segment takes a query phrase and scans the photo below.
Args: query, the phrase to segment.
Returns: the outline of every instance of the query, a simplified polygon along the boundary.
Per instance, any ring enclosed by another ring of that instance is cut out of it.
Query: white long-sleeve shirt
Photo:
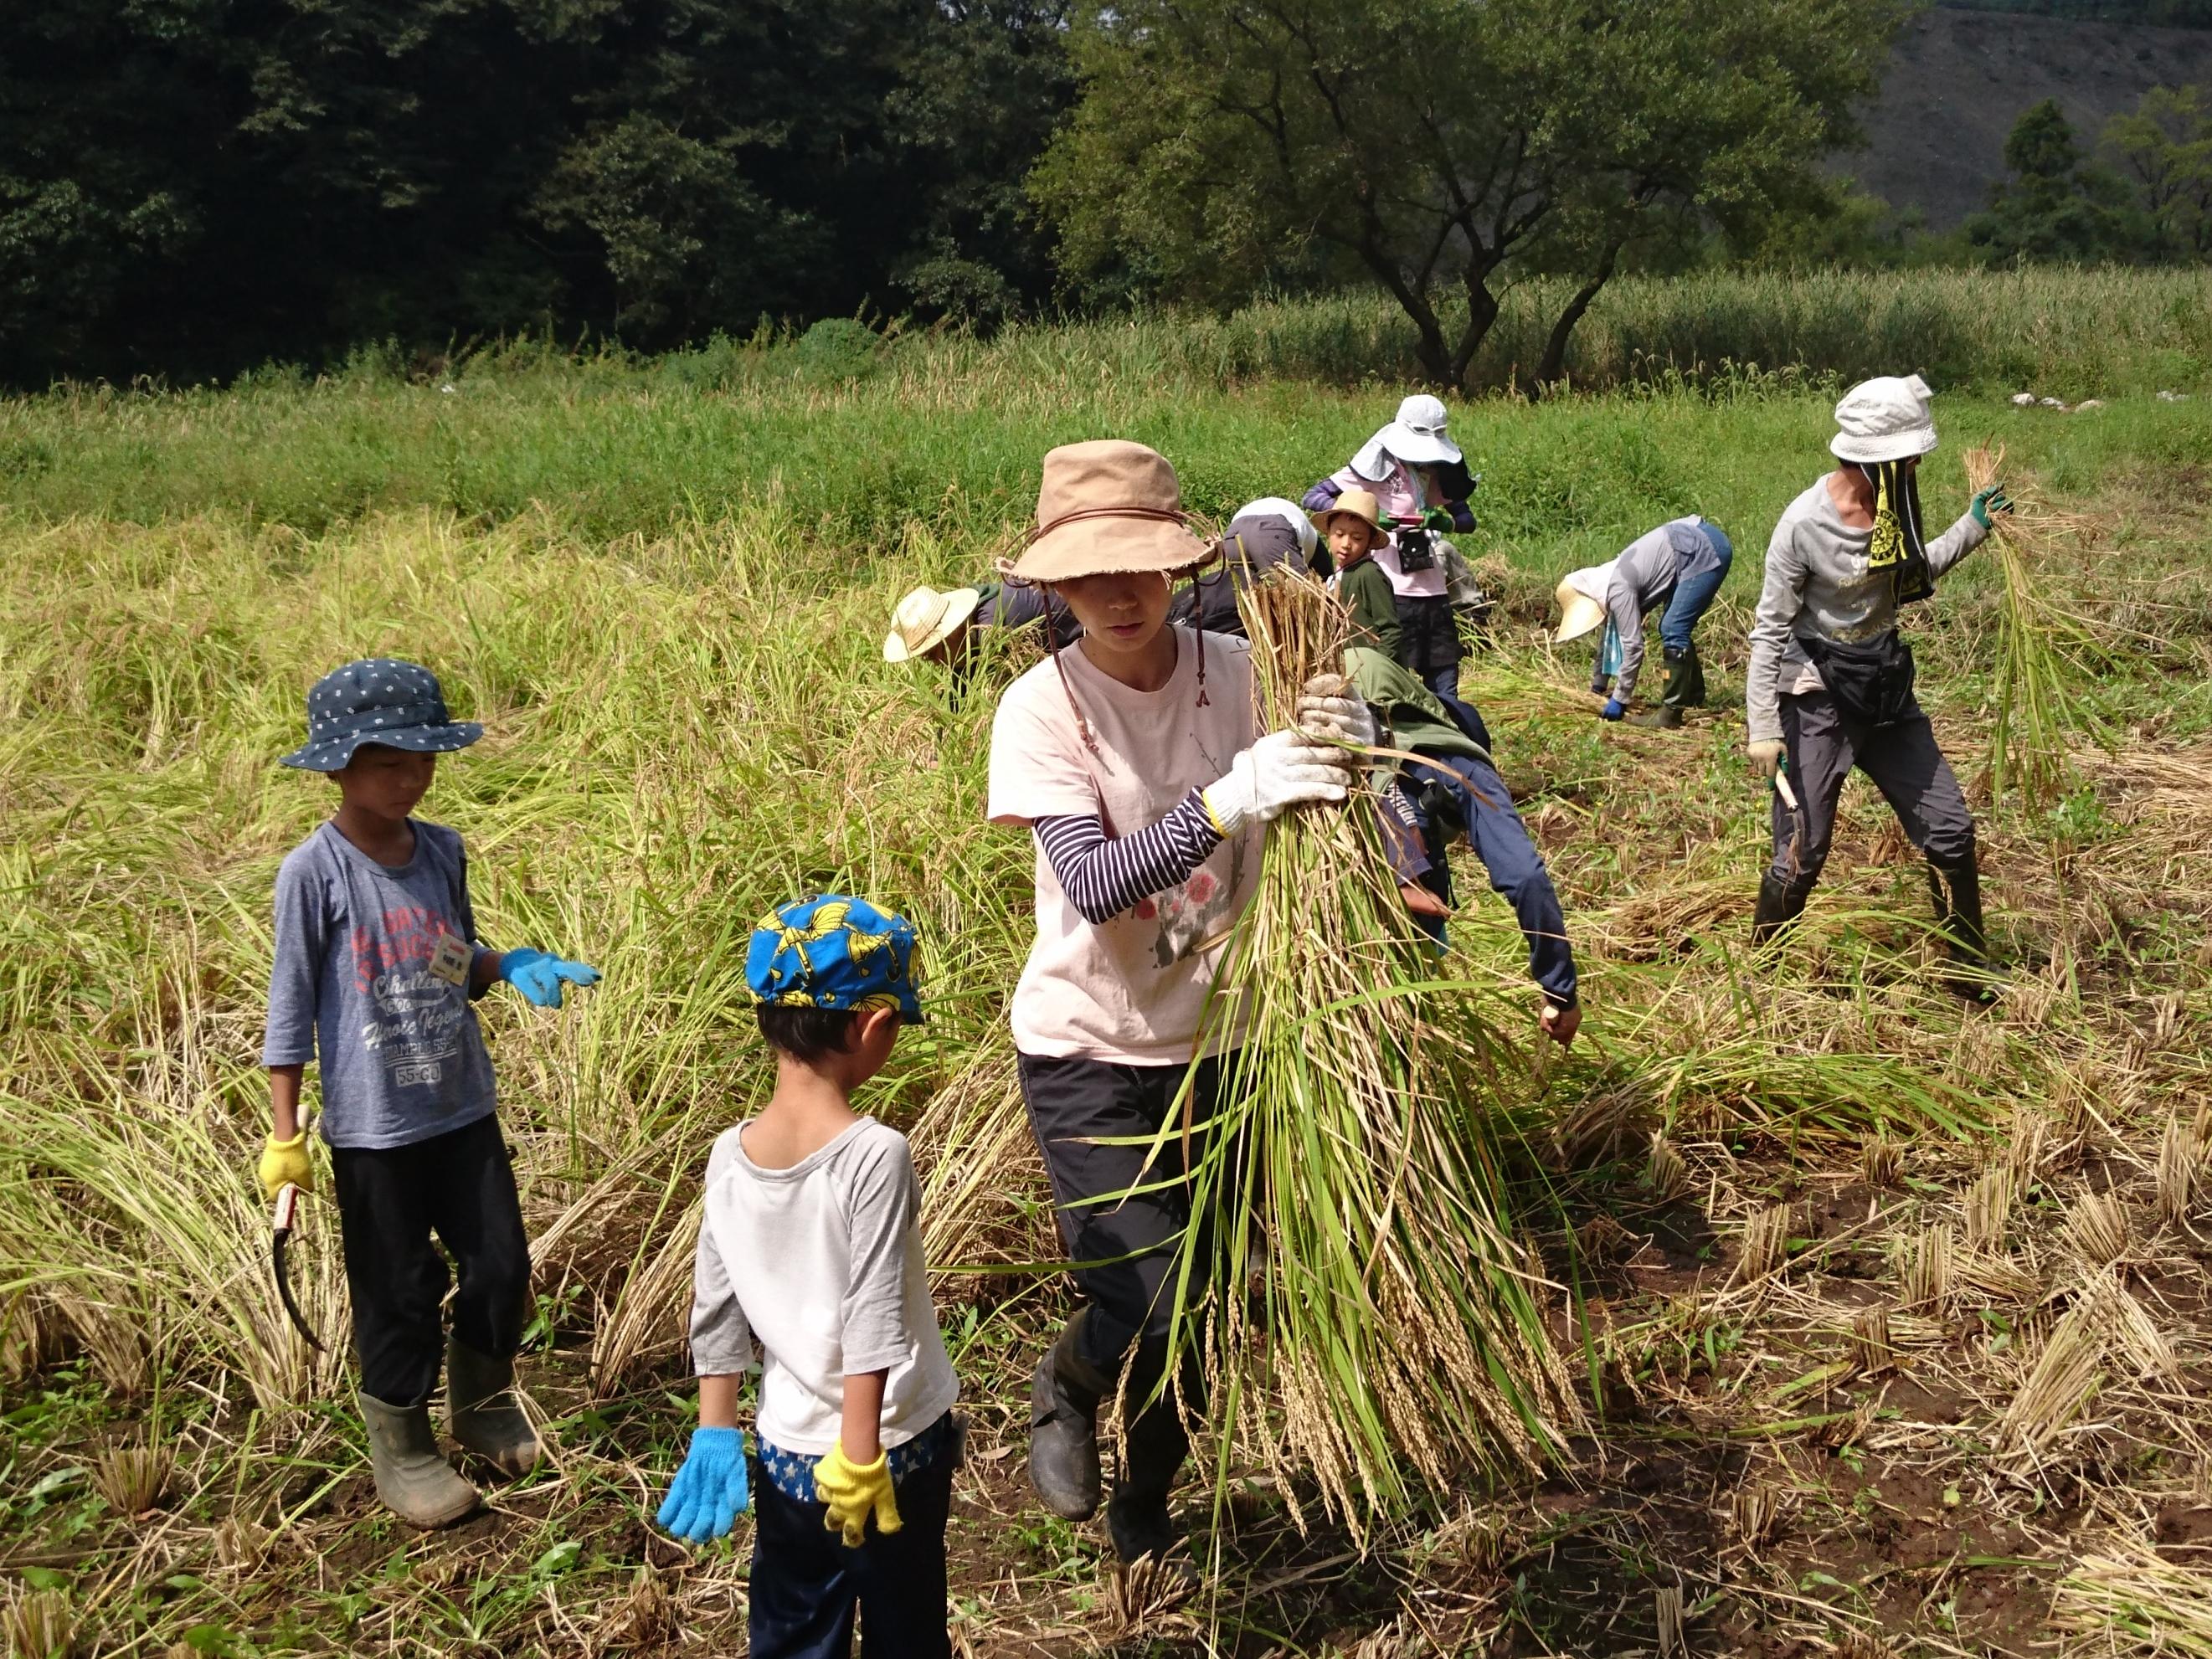
[[[1849,644],[1876,639],[1897,625],[1892,569],[1869,570],[1867,556],[1873,530],[1846,525],[1822,477],[1786,507],[1770,539],[1760,597],[1751,631],[1747,699],[1750,742],[1780,740],[1779,696],[1823,690],[1821,678],[1798,641],[1806,635]],[[1989,532],[1969,512],[1925,546],[1930,579],[1939,578],[1983,541]]]
[[[756,1428],[762,1441],[785,1450],[819,1457],[840,1437],[844,1376],[887,1370],[879,1431],[884,1447],[902,1446],[933,1424],[957,1400],[957,1382],[939,1331],[928,1289],[919,1219],[920,1190],[905,1137],[881,1122],[865,1119],[786,1170],[757,1167],[744,1152],[741,1124],[720,1136],[709,1158],[697,1252],[690,1335],[696,1372],[702,1376],[732,1375],[750,1367],[757,1340],[763,1370]]]

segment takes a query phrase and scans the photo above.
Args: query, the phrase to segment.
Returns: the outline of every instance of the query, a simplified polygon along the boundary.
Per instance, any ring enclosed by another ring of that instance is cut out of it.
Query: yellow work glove
[[[817,1498],[829,1507],[824,1526],[830,1530],[841,1530],[847,1547],[859,1547],[865,1540],[867,1517],[872,1510],[879,1531],[887,1534],[899,1530],[902,1523],[897,1510],[886,1452],[880,1451],[874,1462],[866,1466],[855,1465],[846,1457],[840,1441],[817,1464],[815,1477]]]
[[[312,1191],[313,1176],[307,1147],[307,1130],[302,1127],[290,1139],[279,1139],[272,1133],[268,1139],[256,1172],[266,1197],[273,1201],[285,1184],[294,1184]]]

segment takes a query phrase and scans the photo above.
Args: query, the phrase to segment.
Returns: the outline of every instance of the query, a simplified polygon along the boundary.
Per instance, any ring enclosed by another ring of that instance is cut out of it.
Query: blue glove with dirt
[[[600,978],[596,969],[586,964],[567,960],[532,948],[524,947],[506,951],[501,959],[500,977],[515,986],[530,1003],[540,1007],[556,1008],[562,1007],[565,984],[593,985]]]
[[[687,1456],[655,1517],[656,1523],[673,1535],[696,1544],[728,1534],[737,1515],[750,1507],[744,1435],[735,1427],[702,1427],[695,1430]]]
[[[1625,705],[1617,698],[1609,698],[1600,712],[1600,718],[1608,721],[1617,721],[1622,719],[1625,714]]]

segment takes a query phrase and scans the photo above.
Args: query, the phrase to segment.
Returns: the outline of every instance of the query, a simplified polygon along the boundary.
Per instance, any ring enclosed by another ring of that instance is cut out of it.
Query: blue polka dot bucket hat
[[[362,745],[374,744],[419,752],[452,752],[477,742],[483,733],[480,723],[452,720],[436,678],[427,668],[399,659],[379,659],[353,661],[325,675],[307,694],[307,743],[281,758],[285,766],[326,773],[342,769]]]
[[[910,923],[860,898],[833,894],[789,902],[761,920],[750,940],[746,964],[747,986],[755,1004],[836,1010],[896,1009],[908,1024],[923,1023],[911,965],[916,935]]]

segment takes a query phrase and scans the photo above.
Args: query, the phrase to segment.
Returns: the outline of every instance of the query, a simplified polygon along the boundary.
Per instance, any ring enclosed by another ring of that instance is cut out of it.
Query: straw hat
[[[1917,374],[1908,377],[1877,377],[1852,386],[1834,408],[1838,431],[1829,444],[1832,453],[1849,463],[1878,463],[1922,455],[1936,447],[1937,437],[1929,408],[1931,389]]]
[[[1105,439],[1064,446],[1049,451],[1044,460],[1034,533],[1015,565],[1015,575],[1032,582],[1052,582],[1113,573],[1176,573],[1206,562],[1212,550],[1186,527],[1176,475],[1164,457],[1144,444]]]
[[[1568,578],[1559,583],[1554,593],[1563,610],[1563,619],[1554,635],[1556,643],[1564,643],[1582,636],[1599,628],[1607,619],[1607,609],[1600,601],[1577,590]]]
[[[895,609],[892,629],[884,643],[883,654],[887,662],[898,663],[925,655],[942,644],[974,615],[981,599],[979,590],[969,586],[941,592],[924,585],[904,594]]]
[[[1367,526],[1372,533],[1371,542],[1380,542],[1387,537],[1379,521],[1381,514],[1377,498],[1371,491],[1352,489],[1342,491],[1330,507],[1314,516],[1316,526],[1325,536],[1328,532],[1330,522],[1335,516],[1350,515]]]

